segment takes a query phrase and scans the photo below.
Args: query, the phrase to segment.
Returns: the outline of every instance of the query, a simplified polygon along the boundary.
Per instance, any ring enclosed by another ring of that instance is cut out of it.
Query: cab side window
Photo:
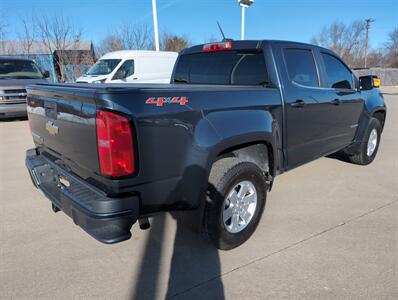
[[[268,82],[268,78],[267,71],[263,54],[262,53],[258,54],[242,54],[238,62],[235,66],[232,72],[231,77],[231,83],[237,85],[253,85],[262,84]]]
[[[301,49],[284,49],[284,56],[289,77],[293,81],[301,85],[312,87],[319,87],[319,82],[315,62],[313,55],[311,50]]]
[[[345,89],[353,89],[353,77],[351,72],[340,60],[333,56],[329,54],[325,53],[321,53],[321,56],[324,63],[326,74],[326,87],[330,88]]]
[[[120,67],[115,74],[113,78],[114,79],[123,79],[128,77],[134,74],[134,60],[126,60]]]

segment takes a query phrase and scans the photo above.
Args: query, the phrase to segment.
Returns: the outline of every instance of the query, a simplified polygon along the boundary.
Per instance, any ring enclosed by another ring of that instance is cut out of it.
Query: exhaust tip
[[[150,223],[147,217],[143,217],[138,220],[140,229],[142,230],[146,230],[150,228]]]

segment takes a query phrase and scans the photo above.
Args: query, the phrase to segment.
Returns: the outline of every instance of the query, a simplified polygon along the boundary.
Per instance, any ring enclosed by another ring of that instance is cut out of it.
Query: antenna
[[[224,33],[218,21],[217,20],[217,24],[222,35],[223,39],[223,41],[226,40]]]

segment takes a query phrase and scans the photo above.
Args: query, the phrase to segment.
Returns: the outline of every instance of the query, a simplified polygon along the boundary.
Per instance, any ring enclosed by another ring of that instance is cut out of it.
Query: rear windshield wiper
[[[41,79],[44,77],[39,77],[25,76],[16,76],[15,79]]]
[[[1,77],[0,75],[0,79],[42,79],[41,77],[37,77],[25,76],[9,76]]]
[[[188,81],[186,79],[176,78],[172,81],[175,83],[188,83]]]
[[[264,81],[257,84],[260,85],[264,87],[268,87],[271,88],[275,87],[274,84],[268,81]]]

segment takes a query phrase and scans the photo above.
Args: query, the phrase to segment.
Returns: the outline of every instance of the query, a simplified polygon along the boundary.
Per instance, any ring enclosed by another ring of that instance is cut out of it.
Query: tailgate
[[[73,170],[78,169],[91,172],[98,173],[99,165],[97,149],[96,126],[96,116],[95,89],[60,85],[35,85],[28,87],[27,108],[30,127],[34,141],[41,151],[56,159],[61,160],[63,165],[67,165]]]

